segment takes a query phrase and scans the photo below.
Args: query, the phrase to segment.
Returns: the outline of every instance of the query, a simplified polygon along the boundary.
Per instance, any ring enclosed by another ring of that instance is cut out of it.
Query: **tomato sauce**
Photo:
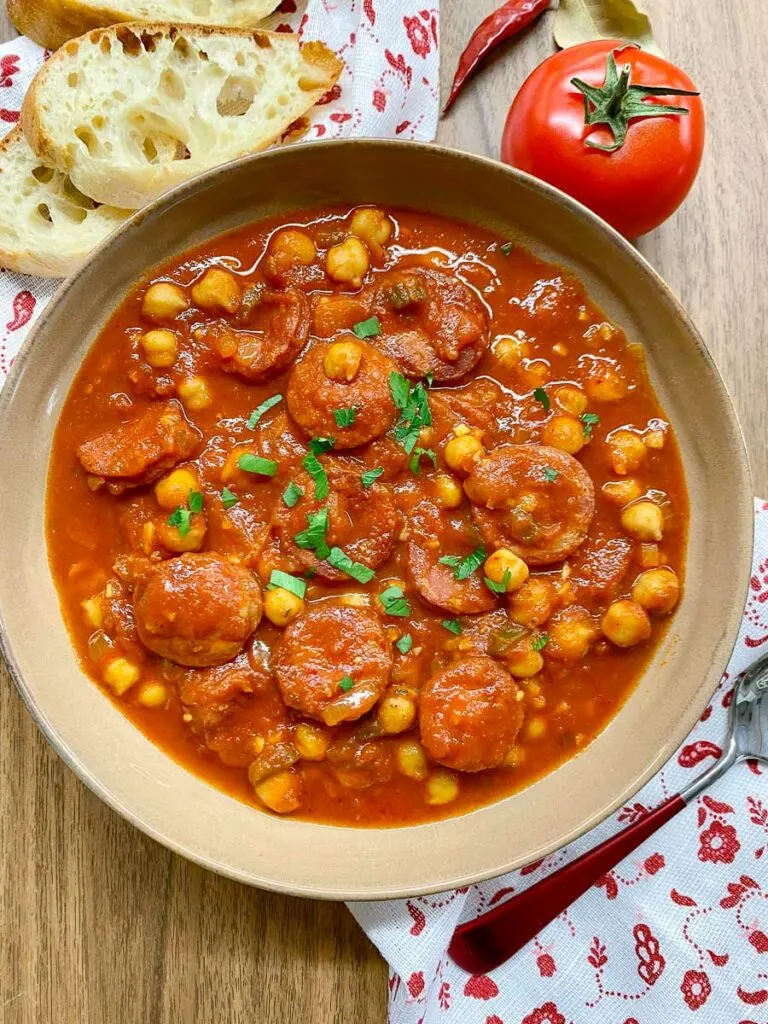
[[[130,293],[92,346],[67,396],[53,440],[47,496],[47,550],[64,617],[83,669],[146,736],[185,767],[253,807],[323,822],[369,826],[410,824],[460,813],[509,795],[580,752],[622,707],[662,636],[683,577],[688,504],[679,450],[648,380],[641,349],[605,318],[571,274],[480,228],[407,210],[354,211],[339,207],[263,221],[207,243],[156,269]],[[173,283],[178,306],[152,302],[151,285]],[[185,468],[196,483],[185,491],[173,474]]]

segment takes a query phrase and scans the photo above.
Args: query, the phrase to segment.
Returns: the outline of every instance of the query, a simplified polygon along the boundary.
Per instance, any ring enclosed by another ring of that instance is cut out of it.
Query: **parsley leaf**
[[[461,625],[458,619],[445,619],[447,620],[442,620],[441,625],[448,631],[455,635],[460,635],[462,631]]]
[[[204,501],[204,494],[199,491],[191,491],[188,500],[188,505],[191,512],[196,513],[202,512]]]
[[[436,453],[431,448],[427,449],[420,447],[415,447],[409,466],[411,470],[415,475],[419,475],[420,471],[420,461],[422,457],[428,458],[436,469],[437,461]]]
[[[278,588],[282,588],[303,599],[306,592],[306,581],[292,575],[279,570],[272,570],[269,582],[266,589],[270,590]]]
[[[191,513],[188,509],[178,506],[170,515],[167,520],[167,524],[177,529],[179,537],[183,538],[189,533],[191,524]]]
[[[309,446],[310,453],[317,455],[326,453],[332,449],[335,444],[335,440],[331,438],[318,437],[310,439]]]
[[[541,634],[535,638],[532,645],[534,651],[541,651],[548,644],[549,640],[549,636],[545,634]]]
[[[338,687],[345,693],[352,689],[354,685],[354,681],[350,675],[346,675],[338,682]]]
[[[413,643],[413,637],[409,634],[405,634],[396,641],[395,645],[401,654],[406,655],[412,649]]]
[[[304,493],[302,488],[293,481],[291,481],[282,494],[282,500],[286,507],[291,508],[295,506]]]
[[[501,244],[499,248],[501,252],[504,256],[509,256],[513,248],[513,244],[510,240]]]
[[[252,411],[246,423],[248,429],[253,430],[263,415],[282,400],[282,394],[276,394],[267,399]]]
[[[390,389],[394,404],[399,409],[404,409],[408,400],[410,390],[410,386],[407,380],[402,374],[392,371],[389,378]]]
[[[462,558],[456,555],[447,555],[439,558],[439,562],[454,568],[454,575],[457,580],[465,580],[485,561],[486,555],[484,547],[481,544],[468,555]]]
[[[368,488],[384,473],[384,469],[380,467],[376,467],[363,473],[360,478],[364,488]]]
[[[353,325],[352,329],[354,333],[358,338],[363,339],[380,335],[381,331],[380,319],[376,316],[372,316]]]
[[[390,385],[396,406],[401,409],[401,415],[394,429],[395,440],[400,443],[407,454],[411,454],[416,445],[422,427],[429,426],[432,422],[431,412],[429,408],[427,391],[423,383],[419,382],[408,389],[407,396],[403,392],[400,381],[408,386],[407,382],[401,375],[393,373],[390,376]],[[393,378],[399,378],[397,385],[393,387]]]
[[[545,479],[549,482],[553,482],[559,477],[559,472],[552,467],[548,466],[544,466],[544,473]]]
[[[329,484],[327,474],[324,468],[315,454],[309,453],[303,460],[303,466],[312,478],[315,486],[315,498],[319,501],[323,501],[327,497],[329,490]]]
[[[341,548],[333,547],[325,557],[331,566],[338,569],[362,584],[369,582],[375,575],[375,571],[368,567],[352,560]]]
[[[326,533],[328,526],[328,513],[327,508],[322,508],[317,513],[307,513],[308,528],[294,536],[295,543],[303,549],[314,550],[319,559],[325,559],[328,555],[330,550],[326,541]]]
[[[425,376],[426,383],[428,388],[432,388],[434,381],[434,375],[432,372],[428,372]]]
[[[592,436],[593,428],[600,423],[600,416],[594,413],[583,413],[580,418],[584,425],[584,435],[587,439]]]
[[[499,594],[506,593],[509,582],[511,578],[511,574],[510,570],[505,570],[501,582],[498,583],[485,576],[484,581],[488,588],[493,592]]]
[[[278,468],[278,463],[273,460],[269,460],[257,455],[251,453],[247,453],[240,456],[237,467],[246,472],[270,477],[276,475]]]
[[[390,586],[379,595],[379,600],[383,609],[386,614],[394,616],[405,617],[411,614],[411,607],[401,587],[397,586]]]
[[[333,410],[333,415],[336,425],[340,428],[346,428],[353,425],[357,416],[358,406],[352,406],[347,408],[342,408]]]
[[[239,499],[237,495],[227,487],[225,486],[221,492],[222,503],[225,510],[227,510],[238,503]]]
[[[550,399],[546,391],[543,388],[539,387],[533,390],[533,398],[541,404],[545,411],[549,411],[551,404]]]

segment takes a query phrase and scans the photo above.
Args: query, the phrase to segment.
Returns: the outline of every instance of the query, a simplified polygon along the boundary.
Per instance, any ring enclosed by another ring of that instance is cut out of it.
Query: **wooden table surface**
[[[10,1024],[277,1024],[291,1020],[306,1024],[382,1024],[386,1015],[386,967],[343,906],[270,895],[217,877],[173,855],[131,827],[88,792],[43,741],[0,666],[0,1022]],[[768,34],[768,6],[764,0],[645,0],[663,50],[688,70],[704,94],[710,128],[703,168],[686,206],[668,223],[640,243],[640,248],[676,291],[702,331],[734,397],[752,456],[756,493],[768,494],[768,456],[763,333],[768,208],[763,197],[768,140],[763,123],[768,74],[752,44]],[[506,109],[523,77],[552,50],[549,25],[543,24],[495,58],[440,127],[439,141],[476,152],[496,155]],[[473,25],[497,4],[497,0],[442,0],[443,86],[448,84],[458,55]],[[0,15],[0,39],[14,35],[7,17]]]

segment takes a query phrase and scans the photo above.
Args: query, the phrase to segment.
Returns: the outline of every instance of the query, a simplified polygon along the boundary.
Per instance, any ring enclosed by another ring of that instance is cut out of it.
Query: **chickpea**
[[[545,734],[547,730],[547,724],[546,719],[537,716],[532,718],[526,723],[525,730],[526,738],[530,740],[534,740],[542,738]]]
[[[552,588],[549,582],[536,577],[530,577],[512,597],[509,608],[509,615],[512,621],[527,628],[535,628],[545,623],[552,613],[554,601]]]
[[[303,611],[305,603],[303,599],[285,588],[276,587],[267,591],[264,598],[264,613],[271,623],[279,627],[285,627]]]
[[[602,491],[606,498],[612,502],[620,506],[625,506],[635,501],[642,495],[643,491],[639,481],[635,478],[629,477],[623,480],[606,482],[602,487]]]
[[[211,313],[221,313],[234,314],[240,307],[242,298],[240,285],[234,275],[225,269],[218,267],[214,267],[207,270],[201,279],[195,283],[191,291],[192,300],[198,308]]]
[[[254,786],[255,794],[262,803],[271,810],[279,814],[289,813],[295,810],[301,805],[303,798],[303,788],[300,776],[294,769],[288,769],[267,777]]]
[[[351,219],[350,226],[351,234],[364,241],[375,254],[381,255],[382,248],[389,240],[392,234],[393,228],[391,220],[382,210],[375,208],[363,208],[355,211]]]
[[[138,696],[138,701],[142,706],[150,708],[157,708],[165,705],[168,699],[168,691],[164,685],[157,683],[146,683],[140,690]]]
[[[468,475],[471,471],[475,462],[485,451],[481,441],[478,437],[468,433],[455,436],[448,441],[444,449],[444,458],[447,465],[452,470]]]
[[[155,540],[167,550],[179,554],[186,552],[202,550],[207,529],[207,523],[204,515],[195,513],[190,516],[189,529],[182,533],[177,526],[171,525],[165,520],[158,521],[154,524],[154,530],[148,538],[148,545],[152,550]]]
[[[660,567],[643,572],[635,581],[632,588],[632,597],[642,608],[653,614],[667,614],[671,612],[679,601],[680,591],[680,585],[678,577],[672,569],[665,567]]]
[[[351,285],[356,288],[361,287],[370,264],[369,252],[365,245],[358,238],[351,236],[339,245],[332,246],[327,252],[326,263],[327,273],[333,280]]]
[[[353,340],[336,342],[330,345],[324,357],[323,365],[326,376],[331,380],[351,382],[356,377],[361,363],[363,352],[362,347]]]
[[[200,491],[200,481],[197,472],[190,468],[178,468],[158,480],[154,488],[155,498],[162,509],[172,511],[179,506],[187,506],[191,492]]]
[[[385,734],[397,734],[405,731],[412,727],[416,720],[417,709],[415,704],[412,700],[405,696],[394,694],[384,697],[380,702],[377,713],[377,721]]]
[[[658,542],[662,539],[664,527],[664,518],[661,508],[650,500],[642,500],[626,507],[621,514],[621,524],[625,531],[642,542]]]
[[[525,360],[521,368],[521,379],[524,384],[531,389],[542,386],[550,379],[551,371],[551,366],[546,360],[540,359]]]
[[[588,654],[590,645],[595,638],[597,631],[588,612],[583,608],[574,606],[557,613],[552,619],[548,627],[549,642],[546,649],[549,656],[560,661],[578,661]]]
[[[628,388],[626,382],[617,369],[608,363],[601,361],[595,365],[585,384],[586,393],[590,399],[603,402],[611,402],[620,400],[626,396]]]
[[[587,398],[581,388],[575,385],[567,384],[557,388],[554,396],[556,401],[566,412],[570,413],[574,416],[580,416],[587,408]]]
[[[131,688],[140,678],[140,671],[139,667],[124,657],[117,657],[108,662],[104,669],[102,678],[105,684],[110,687],[117,696],[121,696]]]
[[[396,750],[396,759],[399,771],[407,777],[420,781],[427,777],[429,769],[426,755],[422,746],[416,740],[404,740],[399,743]]]
[[[155,369],[167,368],[173,365],[177,356],[177,338],[173,331],[166,329],[154,329],[143,334],[140,342],[146,362]]]
[[[460,485],[452,476],[445,474],[441,474],[436,478],[435,483],[436,495],[438,500],[443,507],[451,509],[459,507],[463,499],[463,491]]]
[[[544,663],[541,653],[533,648],[532,640],[529,638],[513,647],[506,655],[504,660],[509,673],[517,678],[529,679],[537,675],[542,670]]]
[[[636,434],[629,430],[620,429],[612,433],[607,441],[610,459],[614,472],[620,475],[625,475],[638,469],[643,462],[647,454],[647,450],[641,438]]]
[[[457,779],[452,775],[446,772],[437,772],[428,778],[426,783],[425,802],[433,806],[446,804],[454,800],[458,796],[459,788]]]
[[[82,601],[81,606],[83,610],[86,623],[94,629],[101,629],[103,625],[103,615],[102,594],[97,594],[92,597]]]
[[[493,346],[493,353],[502,364],[509,369],[513,369],[519,365],[524,358],[530,358],[532,351],[532,346],[529,340],[516,337],[500,336]]]
[[[529,569],[526,563],[509,549],[499,548],[488,557],[484,564],[484,573],[493,582],[499,584],[503,582],[505,574],[509,573],[505,592],[508,593],[519,590],[528,578],[529,574]]]
[[[651,624],[645,610],[633,600],[624,599],[612,603],[607,610],[601,622],[604,635],[615,645],[621,647],[630,647],[648,639],[651,634]]]
[[[647,432],[643,438],[643,442],[647,448],[655,450],[660,450],[664,448],[666,437],[665,431],[660,429],[654,429]]]
[[[177,384],[177,394],[187,409],[193,411],[199,411],[211,406],[212,398],[207,383],[202,376],[192,376]]]
[[[267,275],[280,282],[288,271],[297,266],[311,266],[317,258],[317,252],[314,241],[306,232],[297,229],[287,228],[276,233],[272,239],[269,252],[264,264]]]
[[[300,723],[296,729],[294,737],[295,746],[301,758],[308,761],[322,761],[325,757],[327,750],[331,743],[331,739],[327,731],[316,725],[307,723]]]
[[[579,420],[567,415],[558,415],[553,418],[545,425],[542,436],[542,442],[571,454],[575,454],[581,450],[586,443],[583,426]]]
[[[188,299],[182,288],[169,282],[158,282],[148,288],[142,300],[141,312],[144,317],[154,322],[161,322],[174,319],[189,308],[190,304]]]

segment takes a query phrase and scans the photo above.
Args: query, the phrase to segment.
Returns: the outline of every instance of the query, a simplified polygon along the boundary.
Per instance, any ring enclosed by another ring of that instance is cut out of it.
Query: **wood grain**
[[[46,746],[19,700],[4,670],[0,670],[0,923],[0,1020],[5,1024],[193,1024],[297,1021],[308,1024],[380,1024],[385,1020],[386,972],[384,964],[342,906],[285,898],[253,890],[213,876],[171,854],[126,824],[85,789]],[[704,93],[710,129],[702,173],[686,205],[671,221],[639,244],[641,249],[681,297],[708,342],[736,402],[751,453],[757,493],[768,494],[768,458],[762,306],[768,216],[763,198],[768,142],[760,127],[768,72],[754,58],[753,40],[768,35],[768,7],[760,0],[645,0],[663,49],[687,69]],[[520,82],[551,50],[549,27],[542,24],[492,60],[440,126],[440,142],[495,156],[506,110]],[[442,0],[443,87],[449,83],[457,57],[473,25],[495,6],[495,0]],[[0,13],[0,39],[13,35],[7,15]]]

